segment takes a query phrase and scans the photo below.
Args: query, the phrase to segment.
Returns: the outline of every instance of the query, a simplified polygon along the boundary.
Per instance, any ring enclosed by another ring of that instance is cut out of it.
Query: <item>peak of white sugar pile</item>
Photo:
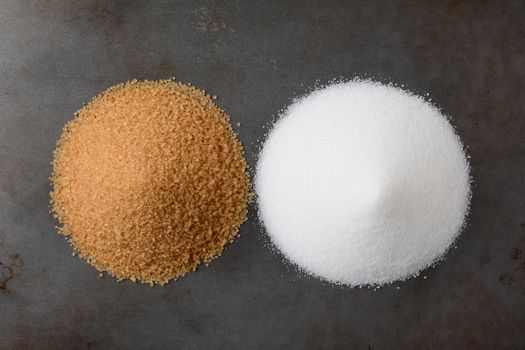
[[[441,259],[459,234],[464,224],[470,203],[470,184],[469,165],[460,140],[445,116],[436,108],[422,98],[398,88],[369,81],[352,81],[332,85],[312,93],[290,105],[274,126],[263,146],[256,171],[255,188],[257,194],[260,217],[272,241],[285,257],[306,272],[329,281],[353,286],[366,285],[378,285],[408,278]]]

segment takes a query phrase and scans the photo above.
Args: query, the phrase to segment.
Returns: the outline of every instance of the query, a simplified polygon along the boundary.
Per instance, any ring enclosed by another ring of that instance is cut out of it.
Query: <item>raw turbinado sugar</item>
[[[220,255],[225,246],[237,235],[241,223],[245,221],[250,194],[247,167],[242,147],[231,127],[228,116],[214,104],[210,96],[190,85],[165,80],[161,81],[134,81],[111,87],[77,112],[74,119],[67,124],[55,152],[52,197],[53,210],[62,225],[60,232],[66,235],[78,254],[101,271],[105,271],[119,279],[127,279],[153,284],[162,284],[179,277]]]
[[[331,282],[354,286],[379,285],[409,278],[442,258],[463,228],[470,202],[470,184],[469,165],[460,139],[447,119],[438,109],[420,97],[396,87],[369,81],[350,81],[325,87],[297,100],[284,111],[264,142],[256,169],[255,186],[260,217],[271,240],[287,259],[306,272]]]

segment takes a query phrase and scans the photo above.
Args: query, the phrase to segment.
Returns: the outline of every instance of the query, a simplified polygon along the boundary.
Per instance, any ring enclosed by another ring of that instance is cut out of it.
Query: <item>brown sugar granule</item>
[[[246,219],[250,188],[243,148],[232,129],[227,115],[213,103],[210,96],[192,86],[178,83],[173,80],[155,81],[133,81],[110,87],[77,112],[74,119],[66,124],[54,154],[51,201],[53,212],[62,225],[59,231],[67,237],[77,253],[100,271],[109,273],[119,280],[126,279],[152,284],[164,284],[196,269],[200,263],[207,263],[222,252],[224,248],[237,234],[240,226]]]

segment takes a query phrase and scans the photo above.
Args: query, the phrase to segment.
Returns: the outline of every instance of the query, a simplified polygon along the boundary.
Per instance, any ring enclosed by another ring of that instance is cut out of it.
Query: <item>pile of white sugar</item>
[[[367,285],[379,285],[409,278],[442,258],[462,230],[470,204],[470,183],[469,166],[461,141],[444,115],[436,108],[422,98],[398,88],[369,81],[351,81],[332,85],[316,91],[289,106],[274,126],[263,146],[257,166],[255,182],[260,217],[272,241],[287,259],[308,273],[332,282],[354,286]]]

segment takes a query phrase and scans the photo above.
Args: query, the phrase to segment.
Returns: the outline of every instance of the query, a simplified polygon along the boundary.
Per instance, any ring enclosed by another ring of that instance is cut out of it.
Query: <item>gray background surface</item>
[[[525,345],[525,140],[524,93],[525,3],[521,1],[217,1],[12,1],[0,2],[0,349],[455,349],[523,349]],[[326,82],[335,77],[352,77],[357,74],[383,81],[395,81],[418,93],[427,93],[449,115],[470,152],[476,184],[469,227],[445,262],[417,278],[375,290],[338,288],[298,274],[267,247],[252,208],[249,222],[242,226],[241,237],[212,265],[160,289],[96,276],[98,272],[72,254],[70,246],[56,232],[48,210],[50,164],[53,148],[63,125],[83,103],[112,84],[134,78],[165,78],[174,76],[219,96],[218,103],[242,126],[238,128],[251,166],[264,126],[278,110],[319,81]]]

